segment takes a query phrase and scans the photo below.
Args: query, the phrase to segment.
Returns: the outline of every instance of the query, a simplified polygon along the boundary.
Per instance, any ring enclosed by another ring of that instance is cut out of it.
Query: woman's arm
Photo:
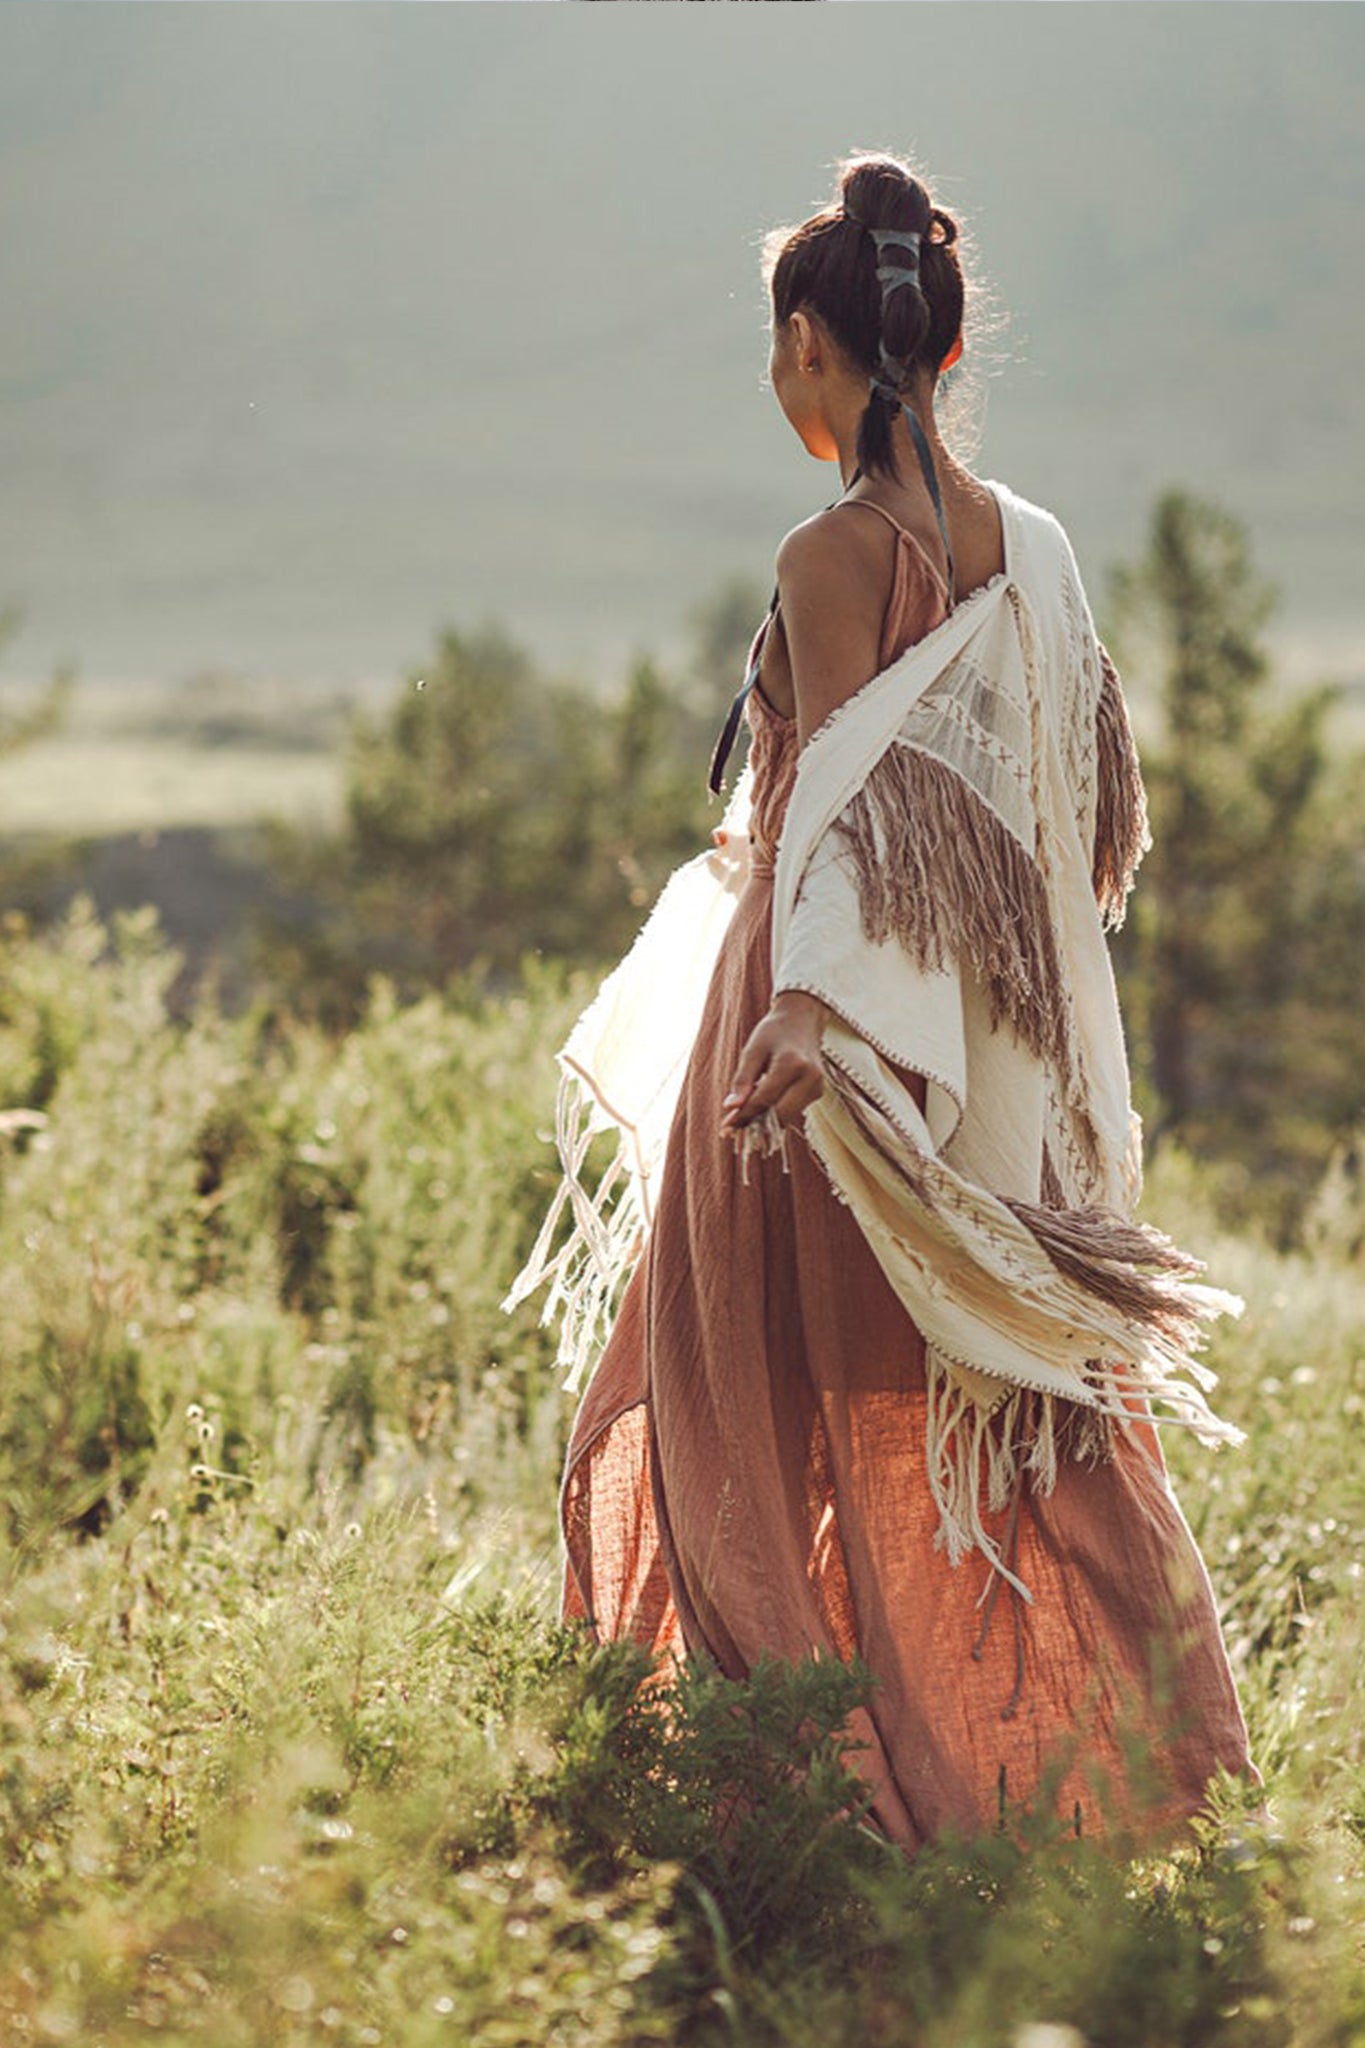
[[[836,708],[874,676],[878,667],[882,613],[886,603],[884,559],[868,545],[866,531],[825,512],[796,528],[782,541],[776,556],[777,584],[792,673],[799,741],[802,746]]]
[[[799,745],[803,745],[836,709],[878,672],[884,571],[867,548],[864,534],[821,513],[786,536],[777,553],[777,578],[795,695]],[[819,999],[801,990],[780,991],[747,1042],[723,1105],[722,1134],[742,1127],[772,1108],[784,1125],[796,1125],[825,1088],[820,1046],[827,1008]],[[922,1108],[925,1084],[921,1076],[904,1077]]]

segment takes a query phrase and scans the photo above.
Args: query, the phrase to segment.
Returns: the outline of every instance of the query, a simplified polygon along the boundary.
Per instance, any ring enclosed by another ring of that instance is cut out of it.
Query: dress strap
[[[745,704],[757,681],[766,637],[778,607],[778,589],[775,585],[769,609],[752,645],[745,681],[733,700],[713,752],[707,786],[712,795],[719,795],[723,785],[724,770],[736,739]],[[927,438],[914,411],[907,402],[904,407],[941,534],[947,563],[948,609],[952,611],[955,601],[954,567],[940,490]],[[858,465],[841,496],[824,509],[834,509],[862,477],[862,469]]]
[[[846,509],[863,509],[874,513],[884,520],[898,538],[913,548],[922,559],[928,563],[934,575],[942,582],[947,582],[946,573],[932,557],[928,548],[920,538],[900,522],[881,504],[870,498],[854,499],[843,500]]]
[[[766,636],[778,606],[778,589],[775,585],[769,608],[752,645],[745,681],[733,699],[713,751],[708,778],[708,787],[711,795],[719,795],[723,785],[724,771],[735,742],[746,702],[757,680]]]

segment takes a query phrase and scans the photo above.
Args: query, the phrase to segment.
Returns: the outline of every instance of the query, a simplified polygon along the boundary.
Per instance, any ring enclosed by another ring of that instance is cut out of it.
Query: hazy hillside
[[[1088,579],[1132,545],[1155,490],[1177,481],[1234,506],[1285,590],[1281,628],[1315,661],[1361,671],[1358,478],[1365,464],[1358,124],[1365,40],[1360,9],[1340,6],[745,8],[148,9],[115,2],[94,10],[11,4],[0,13],[0,398],[5,410],[0,595],[28,608],[4,673],[37,676],[64,654],[93,676],[176,676],[209,664],[289,679],[393,676],[443,621],[504,617],[544,658],[613,671],[630,648],[679,637],[688,607],[731,571],[765,575],[779,534],[828,495],[830,475],[803,457],[762,384],[767,349],[756,255],[761,230],[823,199],[833,158],[859,144],[920,151],[946,202],[966,212],[1008,324],[992,341],[990,403],[975,467],[1050,505],[1069,525]]]

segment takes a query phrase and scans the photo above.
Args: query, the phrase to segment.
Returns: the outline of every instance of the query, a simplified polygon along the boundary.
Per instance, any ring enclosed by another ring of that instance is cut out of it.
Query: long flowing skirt
[[[990,1829],[1015,1801],[1034,1807],[1047,1764],[1057,1819],[1094,1835],[1131,1816],[1154,1835],[1179,1835],[1219,1764],[1260,1786],[1206,1568],[1169,1481],[1157,1429],[1136,1412],[1111,1463],[1085,1464],[1062,1452],[1054,1491],[1023,1498],[984,1519],[1034,1598],[1026,1605],[977,1551],[954,1565],[935,1543],[936,1511],[925,1472],[926,1390],[923,1340],[801,1136],[791,1132],[787,1160],[751,1158],[746,1185],[718,1116],[742,1046],[770,1002],[771,878],[756,873],[745,890],[720,955],[672,1132],[653,1226],[575,1420],[560,1501],[567,1554],[562,1613],[589,1621],[602,1639],[633,1636],[668,1661],[692,1650],[742,1677],[760,1654],[860,1656],[879,1679],[870,1707],[849,1723],[880,1829],[910,1852],[942,1832]],[[1154,1803],[1132,1774],[1156,1764],[1162,1774]]]

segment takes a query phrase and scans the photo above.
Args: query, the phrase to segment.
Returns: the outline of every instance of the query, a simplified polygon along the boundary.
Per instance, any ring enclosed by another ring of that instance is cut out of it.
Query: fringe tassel
[[[1081,1318],[1096,1340],[1098,1356],[1089,1360],[1085,1376],[1093,1405],[1123,1422],[1130,1420],[1129,1396],[1169,1402],[1177,1412],[1151,1420],[1193,1426],[1205,1440],[1243,1442],[1246,1434],[1211,1412],[1199,1389],[1216,1385],[1218,1375],[1192,1355],[1202,1338],[1200,1323],[1217,1314],[1242,1312],[1241,1298],[1185,1277],[1206,1267],[1150,1224],[1132,1222],[1108,1208],[1049,1209],[1016,1198],[990,1196],[978,1189],[975,1194],[1010,1211],[1047,1256],[1045,1273],[1025,1272],[1008,1262],[994,1266],[994,1273],[1043,1310],[1071,1321]],[[982,1217],[971,1213],[971,1192],[955,1197],[956,1178],[933,1154],[922,1152],[895,1130],[881,1108],[838,1063],[826,1060],[827,1075],[862,1136],[919,1205],[934,1215],[963,1210],[969,1231],[988,1247],[992,1237]]]
[[[500,1306],[508,1313],[547,1279],[553,1282],[538,1321],[544,1327],[558,1311],[562,1317],[556,1364],[567,1369],[566,1392],[577,1392],[609,1336],[618,1292],[643,1244],[645,1220],[633,1175],[629,1175],[627,1143],[624,1134],[591,1194],[583,1184],[583,1174],[593,1137],[591,1094],[575,1074],[561,1073],[556,1106],[556,1142],[564,1172],[529,1258]],[[571,1207],[575,1228],[557,1254],[549,1255],[565,1206]]]
[[[941,1517],[933,1539],[955,1565],[975,1548],[981,1550],[993,1568],[977,1604],[985,1602],[993,1578],[1003,1578],[1031,1601],[1031,1591],[1006,1565],[996,1541],[984,1528],[981,1515],[981,1456],[985,1454],[985,1495],[987,1512],[999,1512],[1016,1496],[1025,1480],[1039,1496],[1055,1491],[1061,1449],[1070,1447],[1078,1463],[1112,1462],[1116,1449],[1114,1416],[1036,1389],[1016,1388],[1005,1403],[989,1414],[975,1407],[969,1395],[954,1383],[948,1363],[930,1345],[926,1348],[927,1404],[927,1464],[930,1489]]]
[[[896,936],[925,970],[936,971],[965,954],[976,967],[991,996],[993,1023],[1005,1013],[1038,1056],[1060,1061],[1064,1053],[1058,1039],[1060,964],[1042,877],[1034,861],[976,791],[942,761],[898,740],[887,749],[837,822],[858,872],[864,933],[875,944]]]
[[[545,1327],[558,1312],[562,1318],[555,1364],[566,1370],[565,1389],[578,1392],[609,1337],[620,1291],[642,1248],[647,1222],[630,1164],[629,1145],[624,1133],[591,1193],[583,1182],[587,1156],[594,1137],[593,1097],[576,1073],[562,1071],[556,1101],[556,1144],[564,1172],[529,1257],[500,1306],[509,1313],[542,1283],[552,1282],[538,1321]],[[770,1107],[760,1117],[731,1134],[739,1157],[742,1183],[748,1186],[750,1158],[779,1156],[784,1174],[791,1171],[787,1147],[789,1132]],[[573,1230],[557,1252],[551,1251],[566,1208],[572,1212]]]
[[[761,1116],[731,1132],[732,1141],[739,1158],[741,1182],[746,1188],[749,1183],[749,1166],[751,1157],[756,1154],[761,1158],[780,1156],[783,1173],[789,1175],[791,1170],[787,1149],[788,1130],[770,1106]]]
[[[1153,1266],[1158,1274],[1185,1276],[1207,1271],[1206,1263],[1179,1248],[1169,1236],[1147,1223],[1130,1222],[1117,1211],[1101,1207],[1068,1208],[1043,1206],[1004,1196],[1003,1203],[1028,1228],[1060,1272],[1127,1319],[1142,1326],[1171,1346],[1184,1348],[1195,1341],[1212,1290],[1194,1289],[1176,1290],[1140,1268]],[[1197,1378],[1208,1371],[1190,1364]]]
[[[1112,1462],[1116,1453],[1114,1416],[1102,1410],[1078,1406],[1074,1430],[1074,1455],[1077,1461],[1090,1465]]]
[[[1133,886],[1136,869],[1152,842],[1140,764],[1119,676],[1103,643],[1097,643],[1102,677],[1096,712],[1096,744],[1097,800],[1092,881],[1103,924],[1109,929],[1119,929],[1125,921],[1127,897]]]
[[[1009,1431],[1019,1396],[1015,1395],[1001,1412],[1007,1424],[998,1435],[993,1431],[993,1421],[952,1378],[950,1371],[932,1346],[926,1346],[926,1462],[930,1490],[940,1515],[933,1539],[935,1548],[945,1548],[954,1567],[975,1548],[981,1551],[997,1574],[1031,1602],[1034,1594],[1007,1565],[996,1541],[983,1526],[980,1504],[981,1457],[984,1446],[989,1460],[988,1503],[993,1509],[1003,1506],[1019,1477],[1018,1448]],[[986,1599],[992,1581],[989,1574],[978,1605]]]
[[[1040,1198],[1043,1204],[1049,1207],[1061,1207],[1066,1205],[1066,1194],[1059,1177],[1048,1145],[1044,1142],[1042,1149],[1040,1177]]]
[[[1005,1015],[1036,1057],[1051,1064],[1064,1080],[1086,1164],[1095,1170],[1101,1161],[1101,1143],[1084,1103],[1070,1031],[1071,1015],[1043,871],[979,794],[945,763],[899,740],[887,748],[835,825],[857,871],[864,934],[876,945],[895,937],[924,971],[939,972],[951,961],[964,958],[972,964],[989,997],[992,1029]]]

